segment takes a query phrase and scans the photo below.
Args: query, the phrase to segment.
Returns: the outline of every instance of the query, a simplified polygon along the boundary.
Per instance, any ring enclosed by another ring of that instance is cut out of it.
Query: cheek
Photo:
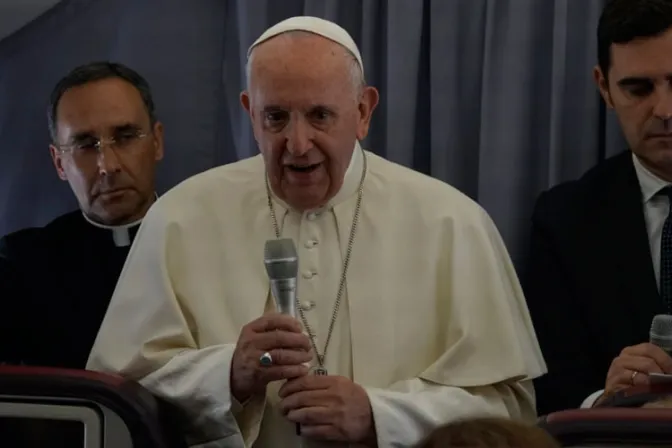
[[[330,154],[325,151],[325,155],[328,161],[327,169],[327,173],[330,181],[333,187],[338,188],[341,184],[343,180],[349,165],[350,159],[342,154]]]
[[[641,137],[645,130],[650,117],[647,113],[647,108],[639,105],[634,107],[623,108],[618,111],[619,120],[625,134],[631,138]]]
[[[136,182],[145,183],[149,183],[153,182],[153,176],[154,168],[156,165],[155,154],[153,149],[137,154],[127,154],[119,158],[121,172],[120,174],[124,177],[131,177]]]
[[[74,181],[80,183],[86,183],[89,178],[93,177],[92,174],[93,169],[90,167],[79,165],[74,162],[72,162],[65,165],[64,168],[69,180]]]
[[[332,141],[321,146],[321,151],[332,167],[336,170],[346,170],[350,162],[352,156],[353,150],[348,143],[334,142]]]
[[[268,138],[258,140],[259,151],[260,150],[269,170],[275,170],[279,168],[284,151],[284,147],[281,143],[280,139]]]
[[[137,177],[141,174],[147,173],[148,171],[153,169],[157,162],[156,161],[154,153],[150,151],[148,151],[141,156],[127,161],[122,160],[122,171],[131,171],[134,176]]]
[[[86,167],[76,166],[74,163],[64,166],[68,181],[77,195],[88,194],[97,178],[97,170]]]

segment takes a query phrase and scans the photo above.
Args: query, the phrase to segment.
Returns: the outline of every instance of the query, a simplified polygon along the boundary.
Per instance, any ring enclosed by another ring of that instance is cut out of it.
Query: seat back
[[[547,431],[564,447],[635,447],[639,448],[667,446],[672,448],[672,410],[664,409],[618,408],[594,408],[569,410],[553,413],[540,419],[539,425]]]
[[[672,448],[672,408],[640,408],[645,404],[672,394],[672,384],[658,384],[650,386],[634,387],[620,392],[593,409],[573,409],[556,412],[540,418],[539,425],[546,430],[565,447],[627,447],[638,448],[667,446]]]
[[[49,441],[48,446],[76,446],[88,448],[112,447],[117,448],[135,447],[148,448],[183,448],[187,446],[176,424],[174,415],[167,406],[138,384],[117,376],[78,370],[15,366],[0,366],[0,446],[11,446],[7,441],[20,439],[23,446],[43,446],[45,439]]]
[[[598,407],[602,408],[623,407],[639,407],[665,397],[672,396],[672,382],[659,383],[646,385],[634,386],[623,390],[615,394],[602,402]]]

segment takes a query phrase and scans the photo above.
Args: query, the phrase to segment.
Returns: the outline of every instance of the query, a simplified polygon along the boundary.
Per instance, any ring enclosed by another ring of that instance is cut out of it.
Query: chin
[[[100,207],[99,212],[96,212],[96,216],[99,216],[108,225],[121,225],[130,223],[138,219],[134,217],[138,212],[138,207],[134,204],[116,204],[112,205],[107,205],[104,207]]]
[[[666,163],[672,160],[672,142],[664,141],[649,141],[644,150],[639,152],[640,157],[655,163]]]

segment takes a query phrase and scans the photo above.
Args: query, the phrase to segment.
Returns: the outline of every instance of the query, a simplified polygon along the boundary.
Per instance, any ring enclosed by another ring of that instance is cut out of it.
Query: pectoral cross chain
[[[318,364],[313,371],[314,375],[324,376],[328,375],[328,371],[324,366],[324,361],[337,317],[345,288],[349,263],[354,243],[360,212],[363,194],[363,185],[368,169],[366,153],[361,151],[363,165],[362,172],[357,192],[357,198],[345,256],[343,262],[343,266],[338,289],[331,318],[329,324],[323,353],[320,356],[314,337],[302,308],[301,306],[298,307],[299,315],[304,327],[307,331],[311,344],[315,354],[318,358]],[[280,238],[281,234],[273,203],[268,177],[266,177],[266,183],[267,201],[271,217],[273,228],[276,238]]]

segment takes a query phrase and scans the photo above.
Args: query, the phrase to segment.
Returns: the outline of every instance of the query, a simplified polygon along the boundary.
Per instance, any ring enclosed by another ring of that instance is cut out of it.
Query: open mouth
[[[317,164],[305,165],[287,165],[287,168],[291,170],[292,171],[299,173],[309,173],[314,171],[322,164],[318,163]]]

